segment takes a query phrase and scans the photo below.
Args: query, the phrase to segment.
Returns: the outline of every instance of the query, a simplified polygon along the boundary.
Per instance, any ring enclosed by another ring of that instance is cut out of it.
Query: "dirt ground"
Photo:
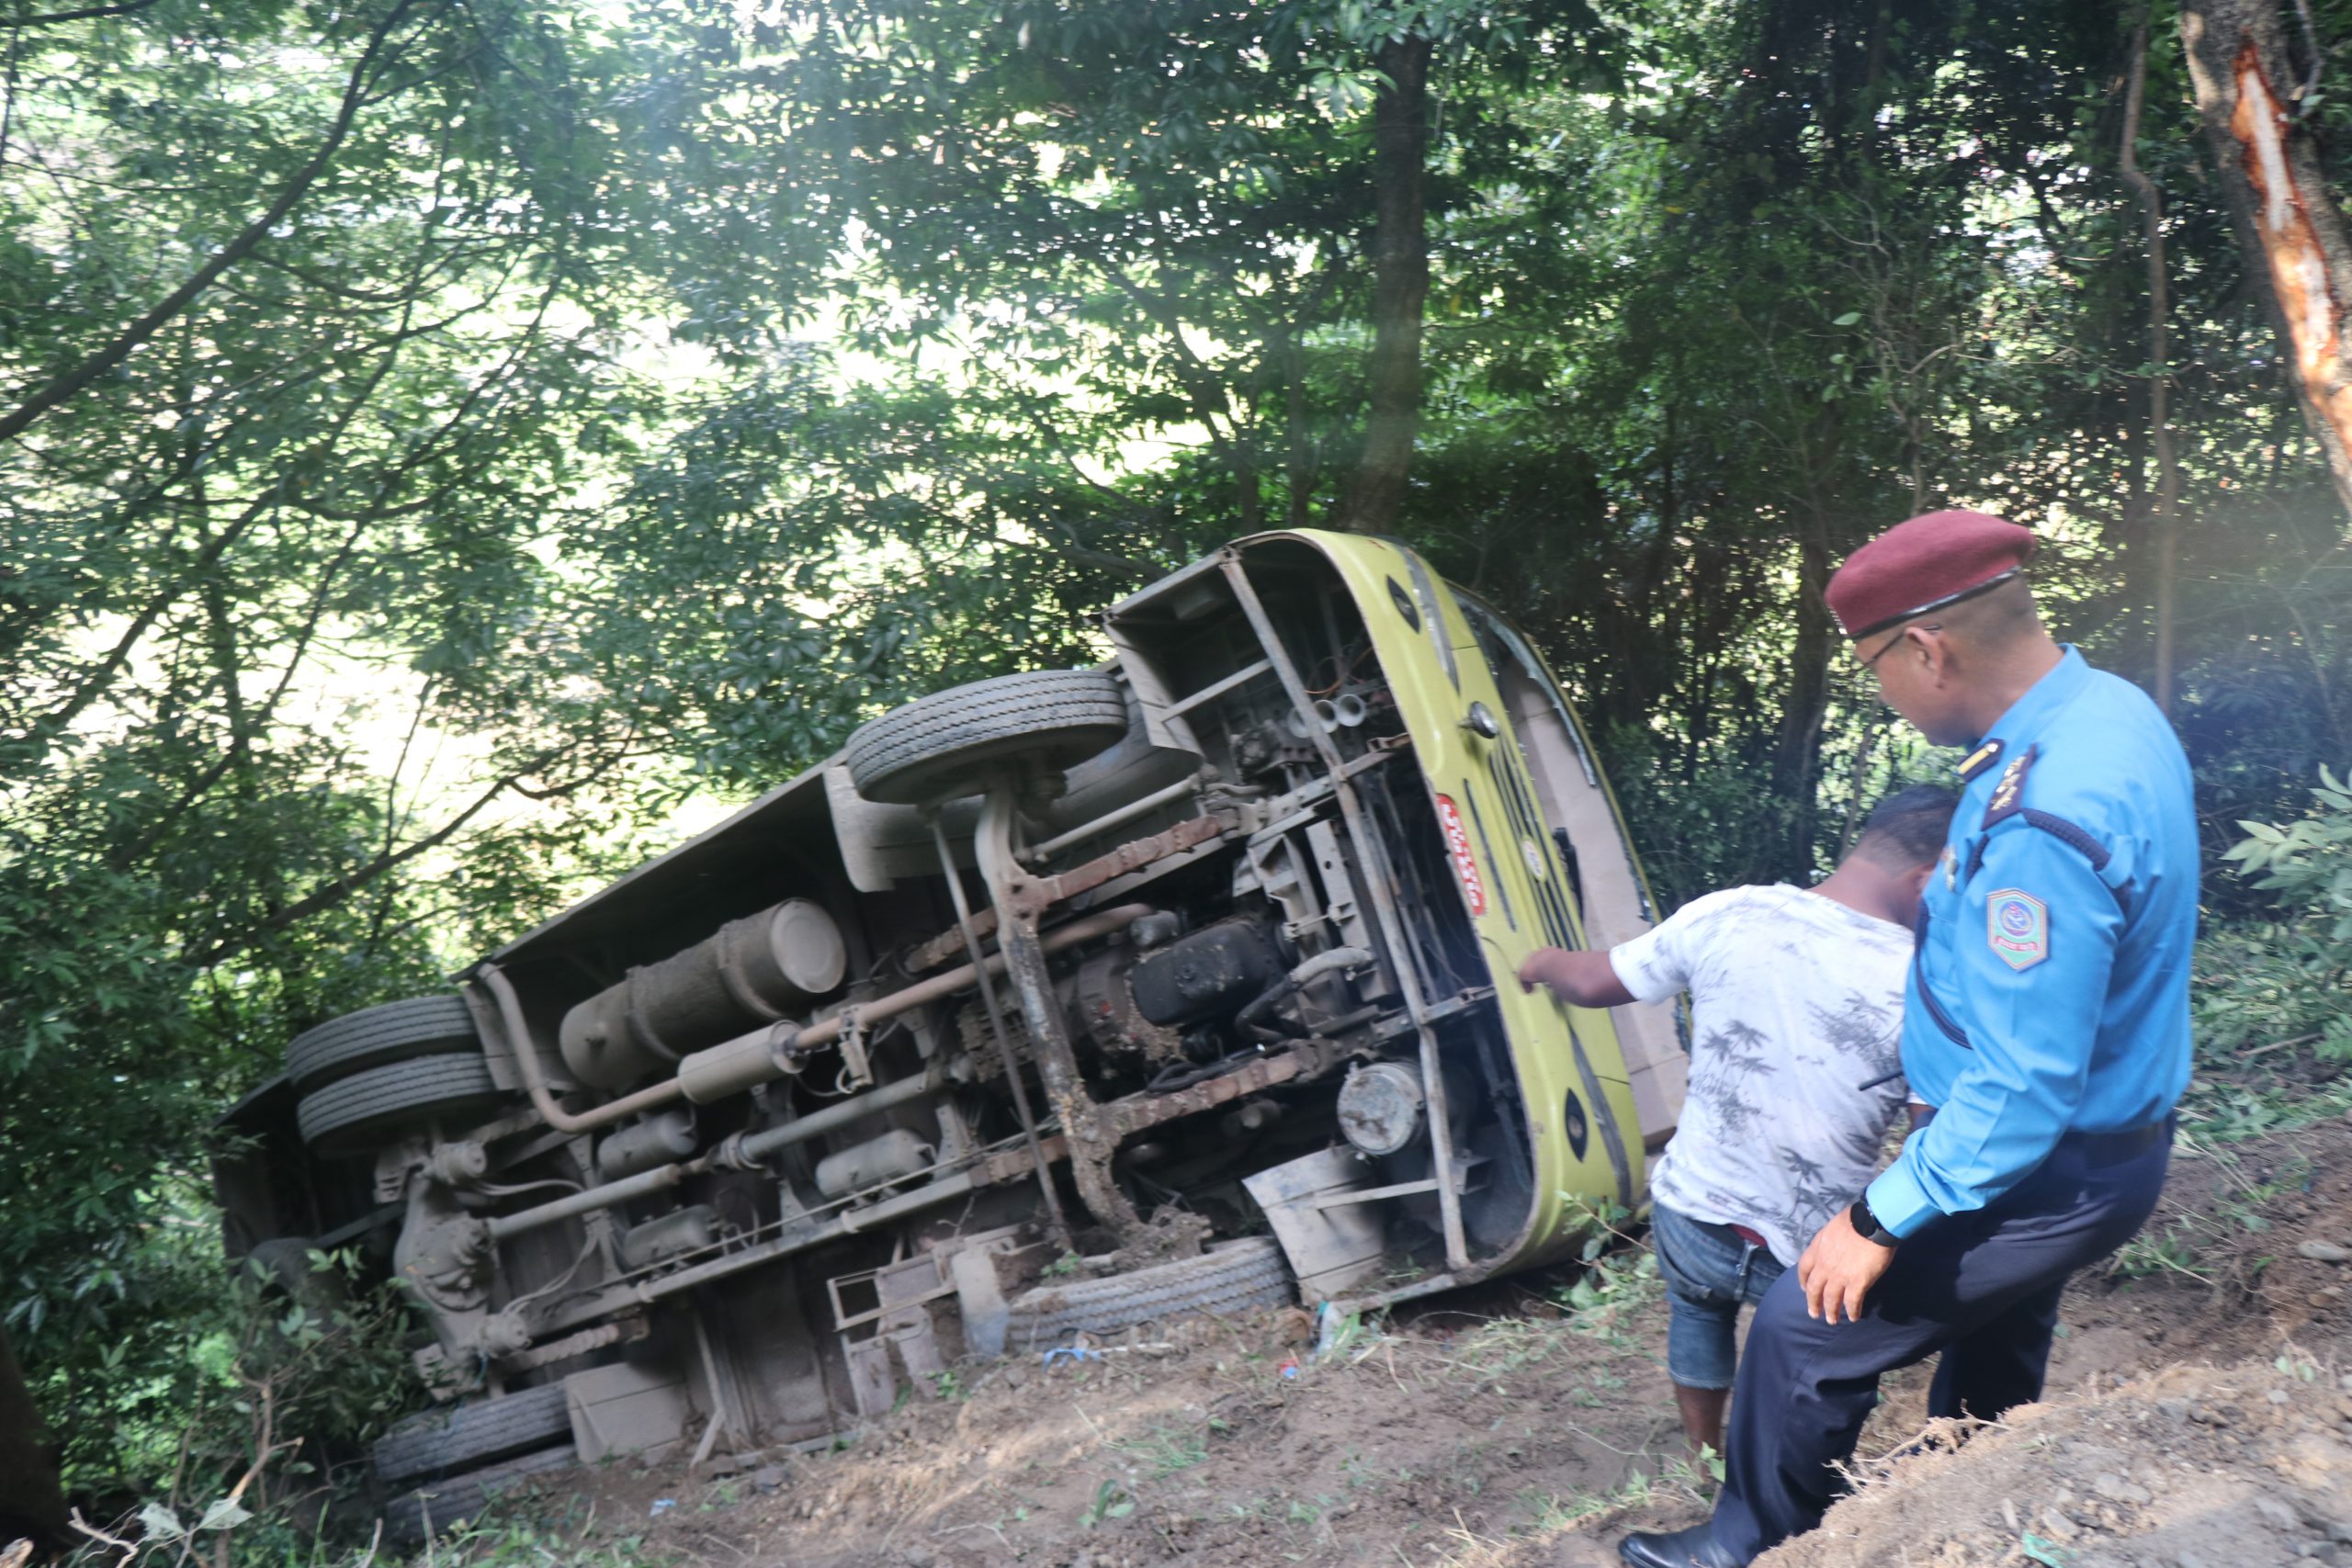
[[[1703,1517],[1710,1481],[1682,1461],[1663,1363],[1664,1305],[1645,1255],[1631,1247],[1596,1272],[1523,1277],[1395,1316],[1317,1359],[1306,1313],[1174,1324],[1082,1361],[1023,1359],[957,1371],[942,1398],[916,1401],[838,1450],[732,1456],[701,1468],[617,1466],[580,1477],[530,1504],[581,1540],[696,1568],[1036,1565],[1040,1568],[1246,1568],[1291,1563],[1522,1568],[1609,1564],[1626,1529],[1677,1528]],[[2352,1265],[2328,1259],[2352,1245],[2352,1126],[2340,1120],[2223,1148],[2181,1146],[2164,1205],[2138,1242],[2070,1290],[2052,1365],[2050,1399],[1951,1451],[1946,1434],[1918,1447],[1928,1369],[1892,1377],[1860,1449],[1860,1485],[1817,1533],[1765,1559],[1777,1568],[2041,1563],[2050,1568],[2218,1568],[2352,1558]]]

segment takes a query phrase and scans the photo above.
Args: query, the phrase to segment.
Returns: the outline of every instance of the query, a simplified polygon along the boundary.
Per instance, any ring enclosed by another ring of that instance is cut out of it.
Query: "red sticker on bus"
[[[1437,800],[1446,843],[1451,853],[1471,913],[1476,917],[1486,914],[1487,903],[1482,878],[1458,809],[1451,798],[1440,793]]]

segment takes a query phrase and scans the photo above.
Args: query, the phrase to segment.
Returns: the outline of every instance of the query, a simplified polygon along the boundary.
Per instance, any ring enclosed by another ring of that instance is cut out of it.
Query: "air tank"
[[[596,1149],[596,1168],[601,1179],[613,1182],[694,1155],[697,1143],[693,1115],[689,1110],[678,1109],[654,1114],[609,1134]]]
[[[684,1207],[632,1227],[622,1234],[618,1247],[623,1267],[633,1269],[650,1267],[667,1258],[712,1246],[718,1235],[718,1213],[709,1204]]]
[[[823,908],[797,897],[724,926],[713,936],[653,964],[631,970],[623,980],[572,1008],[562,1020],[560,1037],[562,1056],[572,1076],[593,1087],[613,1089],[673,1066],[680,1056],[761,1024],[792,1016],[842,987],[847,956],[839,927]]]
[[[838,1197],[878,1184],[917,1174],[935,1162],[935,1148],[911,1130],[895,1130],[824,1157],[815,1168],[814,1179],[819,1190],[828,1197]]]

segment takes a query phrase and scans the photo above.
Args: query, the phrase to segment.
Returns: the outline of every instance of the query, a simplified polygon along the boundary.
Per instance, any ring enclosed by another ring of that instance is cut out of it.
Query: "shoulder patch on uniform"
[[[2022,795],[2029,771],[2038,753],[2038,744],[2034,744],[2010,761],[1998,780],[1991,795],[1980,828],[1988,829],[2022,809]]]
[[[1986,909],[1988,942],[1994,952],[2014,970],[2022,971],[2050,957],[2051,939],[2047,907],[2040,898],[2015,888],[1994,891],[1987,896]]]
[[[1958,774],[1962,783],[1971,782],[1998,760],[2004,749],[2004,742],[1997,739],[1991,739],[1984,741],[1959,764]]]

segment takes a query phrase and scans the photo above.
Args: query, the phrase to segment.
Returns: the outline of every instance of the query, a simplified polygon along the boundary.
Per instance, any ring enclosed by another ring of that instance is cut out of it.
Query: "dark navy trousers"
[[[1810,1317],[1795,1268],[1789,1270],[1760,1301],[1737,1373],[1725,1447],[1727,1474],[1712,1522],[1715,1542],[1741,1562],[1819,1523],[1837,1486],[1833,1465],[1850,1457],[1883,1373],[1942,1352],[1928,1402],[1931,1415],[1990,1418],[2040,1397],[2063,1287],[2070,1274],[2128,1241],[2152,1212],[2167,1171],[2170,1125],[2133,1147],[2116,1138],[2068,1136],[2033,1174],[1981,1212],[1937,1219],[1903,1242],[1859,1320],[1832,1326]]]

